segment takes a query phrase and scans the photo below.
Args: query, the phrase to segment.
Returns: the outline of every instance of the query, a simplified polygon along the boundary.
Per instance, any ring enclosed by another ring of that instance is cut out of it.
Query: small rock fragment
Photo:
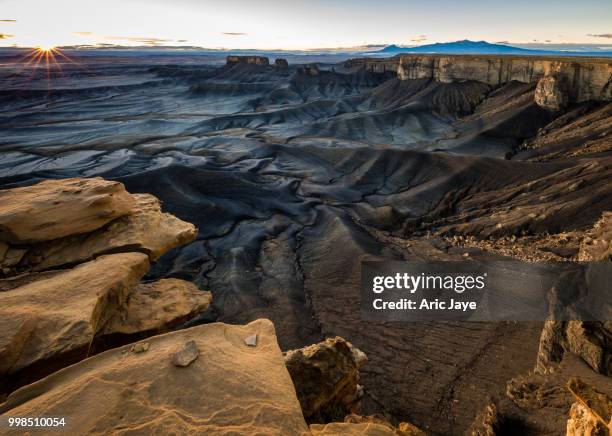
[[[139,343],[135,344],[131,347],[130,351],[135,353],[139,353],[148,351],[149,347],[149,343],[147,342],[143,342],[145,343]]]
[[[252,334],[254,335],[249,336],[246,338],[245,339],[245,344],[248,346],[255,347],[257,344],[257,334]]]
[[[199,351],[196,342],[193,340],[187,342],[182,350],[176,353],[172,357],[172,365],[179,367],[187,367],[199,357]]]

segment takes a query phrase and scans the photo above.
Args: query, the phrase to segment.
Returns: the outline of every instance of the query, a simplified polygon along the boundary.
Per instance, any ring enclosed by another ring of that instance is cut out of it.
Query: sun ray
[[[80,70],[91,76],[95,76],[95,73],[94,73],[85,66],[75,61],[70,57],[66,54],[58,49],[54,49],[53,53],[60,58],[61,58],[70,63]]]
[[[49,47],[41,46],[30,50],[22,56],[15,63],[15,68],[8,78],[9,80],[18,82],[22,86],[29,86],[28,84],[37,82],[44,86],[50,91],[54,86],[53,81],[60,79],[70,79],[73,68],[90,77],[95,77],[96,73],[88,69],[86,63],[82,63],[77,61],[57,47]]]
[[[29,82],[37,76],[42,78],[47,81],[47,86],[50,87],[51,80],[58,77],[66,77],[62,67],[61,62],[65,61],[75,65],[80,68],[77,62],[76,62],[66,55],[59,49],[54,47],[40,46],[28,52],[16,62],[20,67],[14,71],[11,77],[14,78],[24,77],[26,82]],[[23,76],[24,70],[29,77]]]
[[[57,61],[57,59],[55,55],[55,51],[50,51],[49,54],[49,56],[52,62],[55,66],[57,71],[60,75],[60,76],[64,76],[63,71],[61,64]]]

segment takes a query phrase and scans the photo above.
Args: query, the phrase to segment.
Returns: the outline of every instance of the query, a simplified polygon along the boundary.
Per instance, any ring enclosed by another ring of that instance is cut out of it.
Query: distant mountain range
[[[395,45],[390,45],[376,52],[369,52],[372,54],[379,54],[392,55],[402,53],[428,53],[451,54],[485,54],[518,55],[553,55],[576,56],[612,56],[612,51],[576,51],[529,49],[511,46],[511,45],[490,43],[485,41],[478,41],[462,40],[453,42],[431,44],[413,47],[402,47]]]
[[[392,45],[384,47],[377,45],[299,50],[282,49],[270,50],[251,48],[236,48],[230,49],[201,47],[197,46],[128,46],[109,44],[100,46],[96,45],[85,45],[59,46],[57,49],[73,52],[81,56],[133,56],[137,55],[182,56],[204,56],[220,58],[230,54],[243,55],[255,54],[273,57],[291,57],[294,62],[313,62],[315,58],[323,62],[329,62],[339,58],[347,58],[356,56],[392,56],[403,53],[472,54],[507,55],[535,55],[601,57],[612,57],[612,44],[539,44],[535,43],[523,44],[519,47],[504,43],[491,43],[484,41],[461,40],[459,41],[407,47]],[[33,49],[24,47],[0,47],[0,58],[23,56]]]

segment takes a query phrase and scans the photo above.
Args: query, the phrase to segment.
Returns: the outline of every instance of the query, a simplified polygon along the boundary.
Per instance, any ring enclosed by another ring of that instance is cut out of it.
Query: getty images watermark
[[[433,290],[442,289],[460,294],[468,290],[484,290],[487,274],[486,272],[481,275],[455,275],[451,274],[443,275],[434,275],[422,273],[418,275],[412,275],[406,272],[402,273],[397,272],[394,276],[379,275],[372,278],[372,291],[376,294],[391,290],[399,290],[412,295],[421,290]],[[377,310],[385,309],[428,310],[475,310],[477,306],[477,301],[460,301],[452,298],[448,301],[437,299],[430,300],[423,297],[419,299],[403,298],[393,301],[386,301],[382,298],[374,298],[373,307]]]
[[[612,264],[608,262],[578,263],[565,262],[527,263],[518,261],[408,262],[391,261],[387,262],[362,262],[361,313],[365,320],[394,321],[448,320],[499,321],[531,321],[551,319],[564,320],[576,319],[598,321],[612,320],[612,294],[608,290],[612,275]]]

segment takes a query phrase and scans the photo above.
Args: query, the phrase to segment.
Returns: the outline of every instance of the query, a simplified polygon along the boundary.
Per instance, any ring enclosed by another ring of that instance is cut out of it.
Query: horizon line
[[[374,43],[354,46],[338,47],[292,48],[278,48],[210,47],[191,45],[127,45],[102,43],[90,44],[59,45],[52,48],[63,50],[180,50],[193,50],[217,52],[240,51],[281,52],[368,52],[374,53],[382,49],[393,46],[402,49],[417,48],[440,44],[448,44],[460,42],[482,42],[493,45],[501,45],[509,47],[522,48],[526,46],[537,47],[534,51],[545,50],[544,47],[550,46],[552,51],[559,51],[552,47],[581,47],[603,52],[612,51],[612,44],[606,44],[570,42],[566,43],[540,42],[530,42],[526,43],[502,41],[492,42],[484,40],[479,41],[463,39],[459,40],[440,42],[432,42],[424,44],[418,44]],[[32,50],[40,48],[40,46],[22,46],[14,44],[10,45],[0,45],[0,49],[7,49]]]

